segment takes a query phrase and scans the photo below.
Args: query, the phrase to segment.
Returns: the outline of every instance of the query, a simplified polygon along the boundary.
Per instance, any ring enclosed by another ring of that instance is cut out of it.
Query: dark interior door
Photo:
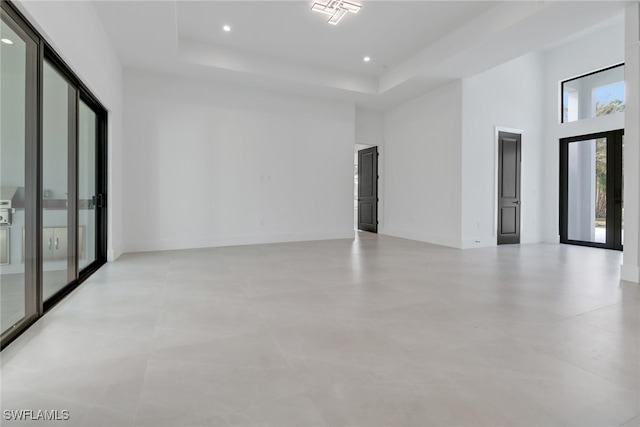
[[[516,244],[520,243],[520,216],[521,212],[520,187],[521,163],[521,135],[507,132],[499,132],[498,189],[498,223],[497,244]]]
[[[361,230],[377,233],[377,210],[378,194],[377,190],[378,172],[378,156],[377,147],[370,148],[358,151],[358,229]]]

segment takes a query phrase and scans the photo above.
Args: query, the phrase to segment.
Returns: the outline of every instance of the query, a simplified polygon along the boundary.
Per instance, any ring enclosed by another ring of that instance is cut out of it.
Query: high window
[[[624,111],[625,101],[624,63],[606,69],[591,73],[562,82],[562,123],[597,117]]]

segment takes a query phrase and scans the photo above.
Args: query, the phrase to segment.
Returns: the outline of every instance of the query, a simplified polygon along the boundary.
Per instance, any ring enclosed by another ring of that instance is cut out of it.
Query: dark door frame
[[[521,240],[521,210],[522,206],[521,199],[521,151],[522,131],[511,129],[496,127],[496,244],[519,244]],[[502,140],[508,138],[516,141],[516,179],[515,188],[516,194],[512,197],[503,197],[502,179],[503,171],[503,149]],[[503,210],[507,207],[515,209],[515,232],[511,235],[504,235],[501,233],[502,227],[502,218]],[[506,202],[509,206],[504,206]]]
[[[358,217],[357,226],[359,230],[377,233],[378,227],[378,204],[379,200],[378,193],[378,162],[379,154],[377,146],[372,146],[362,150],[358,150],[358,211],[357,213]],[[372,156],[371,179],[371,190],[370,194],[364,194],[364,180],[362,179],[363,161],[363,156]],[[363,206],[371,206],[371,222],[362,222],[362,214]]]
[[[560,156],[559,219],[560,243],[616,250],[623,250],[622,239],[623,180],[622,171],[622,140],[624,133],[623,128],[618,130],[608,131],[559,139]],[[606,243],[572,240],[568,239],[568,165],[569,143],[589,140],[607,137],[607,194]]]

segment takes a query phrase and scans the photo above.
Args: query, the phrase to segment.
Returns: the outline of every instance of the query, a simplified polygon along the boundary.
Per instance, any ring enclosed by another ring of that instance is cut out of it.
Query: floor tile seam
[[[135,341],[143,345],[143,348],[147,343],[147,339],[136,336],[127,335],[116,333],[108,333],[103,330],[97,330],[76,329],[60,327],[58,325],[57,331],[68,335],[70,334],[76,336],[79,334],[86,336],[90,336],[91,339],[98,337],[107,338],[114,338],[118,339],[125,340]],[[46,325],[50,328],[56,325]]]
[[[156,313],[152,337],[152,342],[155,341],[157,334],[159,328],[158,327],[159,320],[165,306],[166,298],[167,300],[168,287],[166,281],[169,280],[165,277],[164,281],[165,286],[163,286],[161,299],[160,300],[160,305]]]
[[[122,417],[129,420],[129,423],[125,426],[112,426],[115,427],[133,427],[135,420],[135,412],[133,416],[127,415],[123,415],[121,411],[117,411],[109,407],[101,405],[94,403],[90,407],[86,412],[83,418],[84,424],[86,426],[90,426],[89,421],[89,417],[92,410],[97,409],[107,410],[112,413]]]
[[[133,425],[135,426],[140,414],[140,410],[142,399],[142,393],[147,377],[149,369],[149,364],[150,360],[152,360],[150,355],[146,358],[144,371],[142,375],[142,380],[140,384],[140,390],[138,394],[138,397],[135,411],[133,411]]]
[[[633,421],[640,418],[640,412],[634,416],[633,417],[622,424],[619,425],[619,427],[624,427],[632,421]]]
[[[296,397],[303,396],[308,398],[317,414],[321,419],[323,423],[323,426],[327,426],[326,422],[323,417],[321,413],[316,406],[314,401],[309,395],[305,387],[303,387],[303,391],[298,393],[288,394],[271,399],[262,400],[250,403],[242,409],[238,410],[239,409],[230,410],[224,414],[225,419],[230,415],[242,415],[247,416],[249,411],[254,408],[259,407],[266,404],[271,404],[275,403]]]
[[[303,384],[304,394],[309,400],[314,409],[322,421],[324,427],[331,427],[323,412],[324,411],[321,411],[317,404],[316,400],[312,397],[306,385]]]
[[[149,356],[149,352],[141,352],[143,353],[132,355],[122,355],[96,361],[95,359],[88,360],[84,359],[80,362],[73,362],[69,364],[58,364],[54,367],[48,367],[45,369],[27,370],[20,368],[21,372],[14,375],[24,375],[28,376],[59,371],[67,371],[76,369],[90,369],[106,365],[112,365],[119,362],[128,361],[132,359],[139,360],[147,360]],[[110,382],[105,385],[111,385]]]
[[[48,392],[44,392],[39,389],[37,390],[27,389],[19,387],[17,388],[12,387],[7,390],[3,390],[3,393],[12,392],[21,392],[25,393],[29,395],[29,397],[33,396],[50,399],[52,398],[56,400],[72,404],[76,404],[81,406],[85,408],[88,408],[95,404],[94,402],[84,401],[60,396],[60,395]],[[42,408],[9,408],[12,409],[44,409]],[[67,408],[43,408],[46,409],[56,409],[61,410]],[[7,410],[3,402],[2,404],[3,410]]]
[[[622,301],[621,299],[621,301],[603,306],[584,312],[576,315],[567,317],[567,319],[577,318],[603,310],[605,310],[617,306],[621,305]],[[563,319],[561,320],[567,320]]]
[[[284,359],[290,373],[294,376],[304,392],[304,395],[308,398],[312,405],[314,409],[319,416],[322,421],[324,426],[329,426],[325,417],[322,413],[317,406],[315,401],[310,395],[307,387],[296,370],[292,366],[290,361],[273,335],[270,329],[266,328],[267,332],[269,335],[272,341],[278,350],[282,358]]]
[[[502,409],[503,405],[502,406],[492,402],[486,403],[488,402],[483,402],[483,404],[487,404],[489,405],[500,414],[505,418],[508,418],[506,414]],[[476,397],[476,393],[470,393],[463,387],[462,386],[465,381],[456,380],[462,388],[462,392],[468,396],[476,401],[480,400]],[[534,380],[536,379],[532,378],[530,379],[536,381]],[[476,383],[479,380],[475,380]],[[482,380],[483,383],[486,380]],[[515,424],[511,424],[509,425],[513,425]],[[557,426],[560,427],[560,425]]]
[[[502,409],[504,405],[500,405],[496,403],[493,403],[493,400],[489,402],[484,401],[478,398],[476,393],[469,392],[467,388],[463,385],[465,381],[457,380],[454,378],[452,378],[452,384],[457,390],[461,396],[471,400],[480,406],[487,405],[497,413],[500,417],[506,421],[510,418]],[[496,426],[505,427],[512,427],[515,425],[512,420],[509,424],[499,424]],[[496,427],[495,425],[491,427]]]
[[[605,306],[579,314],[565,317],[558,319],[559,322],[566,322],[574,320],[579,322],[582,325],[591,327],[604,332],[613,333],[617,332],[606,329],[600,326],[591,324],[584,320],[583,317],[584,316],[594,313],[598,311],[603,310],[614,307],[620,305],[620,303],[616,303]],[[640,318],[637,323],[640,327]]]
[[[214,333],[210,333],[205,330],[199,329],[198,330],[173,327],[160,326],[154,329],[154,336],[152,337],[155,341],[157,335],[156,334],[163,331],[167,331],[173,334],[176,334],[188,336],[199,336],[206,337],[207,339],[216,341],[234,338],[266,332],[266,328],[262,328],[261,325],[254,328],[256,329],[249,329],[237,332],[224,334]]]
[[[562,362],[580,370],[609,384],[619,390],[626,391],[636,391],[640,397],[640,389],[629,389],[622,385],[617,383],[614,381],[596,373],[591,371],[586,368],[564,359],[555,355],[549,353],[543,350],[539,350],[547,356]]]
[[[108,383],[102,392],[99,396],[99,401],[93,403],[93,406],[98,408],[105,409],[118,414],[122,414],[124,412],[107,405],[101,404],[103,396],[108,393],[110,387],[118,383]],[[139,400],[141,395],[148,364],[149,356],[144,359],[144,368],[141,375],[136,387],[137,391],[137,399]],[[134,422],[137,416],[138,406],[138,402],[136,402],[134,410],[130,412],[128,416],[130,416]]]

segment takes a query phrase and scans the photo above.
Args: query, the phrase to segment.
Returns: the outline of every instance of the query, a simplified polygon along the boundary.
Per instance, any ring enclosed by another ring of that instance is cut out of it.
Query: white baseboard
[[[343,239],[352,239],[356,236],[354,229],[349,231],[320,233],[303,233],[279,234],[255,236],[236,236],[214,237],[203,239],[152,240],[144,241],[134,241],[125,243],[125,252],[129,253],[134,252],[147,252],[171,250],[193,249],[215,247],[235,246],[259,244],[278,243],[306,241]]]
[[[559,235],[556,235],[552,236],[547,236],[543,237],[542,242],[543,243],[555,244],[559,244],[560,242],[560,237]]]
[[[459,239],[454,239],[443,236],[438,236],[415,232],[391,229],[385,227],[384,232],[380,234],[403,238],[443,246],[459,249],[463,247]]]
[[[484,238],[468,238],[462,239],[462,243],[461,248],[463,249],[480,248],[496,246],[497,244],[495,237],[488,237]]]
[[[640,268],[638,265],[622,264],[621,267],[620,277],[622,281],[623,280],[631,282],[640,283]]]

